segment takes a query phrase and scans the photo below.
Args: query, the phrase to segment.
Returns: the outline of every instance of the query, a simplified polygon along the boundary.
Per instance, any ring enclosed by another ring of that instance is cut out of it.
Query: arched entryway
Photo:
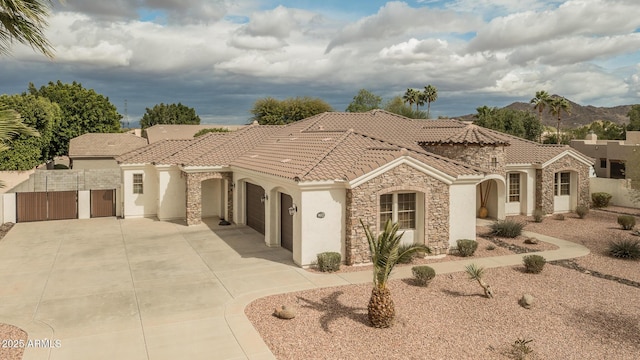
[[[497,219],[504,219],[505,215],[505,183],[503,178],[496,175],[487,178],[476,186],[476,215],[481,218],[486,208],[486,218]]]

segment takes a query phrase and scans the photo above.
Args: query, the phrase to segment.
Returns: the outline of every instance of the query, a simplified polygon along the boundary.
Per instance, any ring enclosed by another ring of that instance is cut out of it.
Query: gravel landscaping
[[[548,217],[541,223],[533,223],[530,217],[513,217],[519,221],[528,221],[525,230],[577,242],[589,248],[593,254],[575,260],[581,267],[592,271],[578,271],[548,263],[540,274],[528,274],[519,266],[486,270],[485,281],[491,285],[496,294],[494,299],[486,299],[478,284],[468,280],[465,273],[440,274],[426,287],[413,286],[408,279],[391,281],[389,286],[396,304],[397,316],[395,326],[389,329],[375,329],[369,326],[366,313],[371,288],[368,284],[336,287],[272,296],[256,300],[244,310],[277,359],[364,359],[382,357],[390,359],[468,359],[475,358],[501,359],[518,358],[512,351],[515,340],[528,340],[534,359],[635,359],[640,351],[638,336],[640,332],[640,288],[593,276],[593,270],[640,282],[640,262],[611,258],[605,253],[610,240],[627,237],[638,238],[620,229],[616,222],[617,214],[593,209],[584,220],[568,213],[563,221]],[[296,319],[282,320],[272,315],[274,309],[286,304],[297,311]],[[512,252],[502,246],[486,251],[487,242],[479,246],[475,256],[494,256]],[[531,309],[525,309],[517,303],[525,292],[536,298]],[[487,234],[479,227],[479,242]],[[450,256],[437,262],[460,258]],[[520,247],[520,239],[510,240]]]

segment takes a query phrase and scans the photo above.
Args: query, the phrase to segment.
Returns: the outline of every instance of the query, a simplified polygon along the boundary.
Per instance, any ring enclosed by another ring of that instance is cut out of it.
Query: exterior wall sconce
[[[268,201],[268,195],[264,194],[261,198],[261,203],[266,203],[264,202]]]
[[[292,206],[288,208],[289,215],[293,216],[297,211],[298,210],[296,204],[293,204]]]
[[[235,183],[230,183],[229,188],[230,186],[230,188],[232,191],[235,187]]]

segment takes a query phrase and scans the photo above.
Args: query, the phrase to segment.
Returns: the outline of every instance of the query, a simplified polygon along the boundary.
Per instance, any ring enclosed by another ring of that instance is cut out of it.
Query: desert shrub
[[[404,256],[400,256],[398,259],[397,263],[404,264],[408,264],[412,262],[412,261],[418,254],[414,252],[414,253],[405,254]],[[398,248],[398,253],[400,254],[404,253],[407,249],[412,247],[415,245],[411,244],[401,244]]]
[[[625,259],[630,259],[635,260],[640,259],[640,241],[636,240],[625,240],[627,239],[614,242],[610,242],[608,250],[610,255],[614,257]]]
[[[416,266],[412,267],[412,273],[414,277],[418,284],[425,286],[434,278],[436,274],[434,268],[424,265],[420,266]]]
[[[539,255],[529,255],[523,257],[523,261],[525,268],[528,273],[536,273],[534,274],[540,273],[543,269],[546,262],[545,258]]]
[[[496,249],[496,246],[494,244],[490,244],[486,246],[486,249],[491,251]]]
[[[611,194],[604,192],[595,192],[597,193],[592,193],[591,197],[592,199],[592,204],[594,208],[598,208],[607,207],[612,196]]]
[[[457,242],[458,253],[463,257],[468,257],[473,255],[476,250],[478,245],[477,241],[468,239],[458,239]]]
[[[538,208],[534,210],[532,215],[535,223],[541,223],[543,220],[545,215],[542,209]]]
[[[617,223],[625,230],[632,230],[635,226],[636,224],[635,217],[630,215],[619,215],[617,219]]]
[[[498,221],[494,223],[490,226],[492,233],[497,236],[510,238],[514,238],[521,235],[523,229],[526,224],[509,219],[505,220]]]
[[[559,220],[565,220],[565,218],[564,214],[555,214],[554,217],[554,219]]]
[[[319,270],[323,272],[332,272],[340,270],[341,258],[341,254],[336,252],[324,252],[317,255],[317,265]]]
[[[528,345],[534,340],[530,339],[528,340],[524,338],[518,338],[512,345],[511,353],[512,353],[514,359],[519,360],[524,360],[529,358],[531,353],[533,353],[533,349]]]
[[[580,219],[584,219],[588,213],[589,212],[589,208],[587,206],[583,205],[578,205],[575,210],[575,212],[578,216]]]

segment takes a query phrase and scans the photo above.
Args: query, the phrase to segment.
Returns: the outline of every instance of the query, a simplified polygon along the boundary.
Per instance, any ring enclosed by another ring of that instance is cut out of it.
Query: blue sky
[[[431,105],[433,116],[456,116],[474,113],[478,106],[503,106],[515,101],[528,101],[539,89],[561,95],[584,105],[609,106],[640,103],[640,24],[636,0],[579,0],[557,1],[531,0],[368,1],[174,0],[66,0],[64,4],[55,3],[46,33],[56,50],[56,59],[49,60],[25,46],[15,45],[12,56],[0,60],[0,93],[13,94],[25,91],[30,81],[38,87],[51,81],[78,82],[106,96],[125,114],[125,99],[130,123],[136,123],[147,108],[159,103],[182,103],[195,108],[204,122],[240,124],[249,121],[251,104],[261,97],[270,96],[281,99],[294,96],[320,97],[342,112],[360,88],[365,88],[387,99],[403,94],[408,87],[420,89],[429,83],[439,89],[439,99]]]

